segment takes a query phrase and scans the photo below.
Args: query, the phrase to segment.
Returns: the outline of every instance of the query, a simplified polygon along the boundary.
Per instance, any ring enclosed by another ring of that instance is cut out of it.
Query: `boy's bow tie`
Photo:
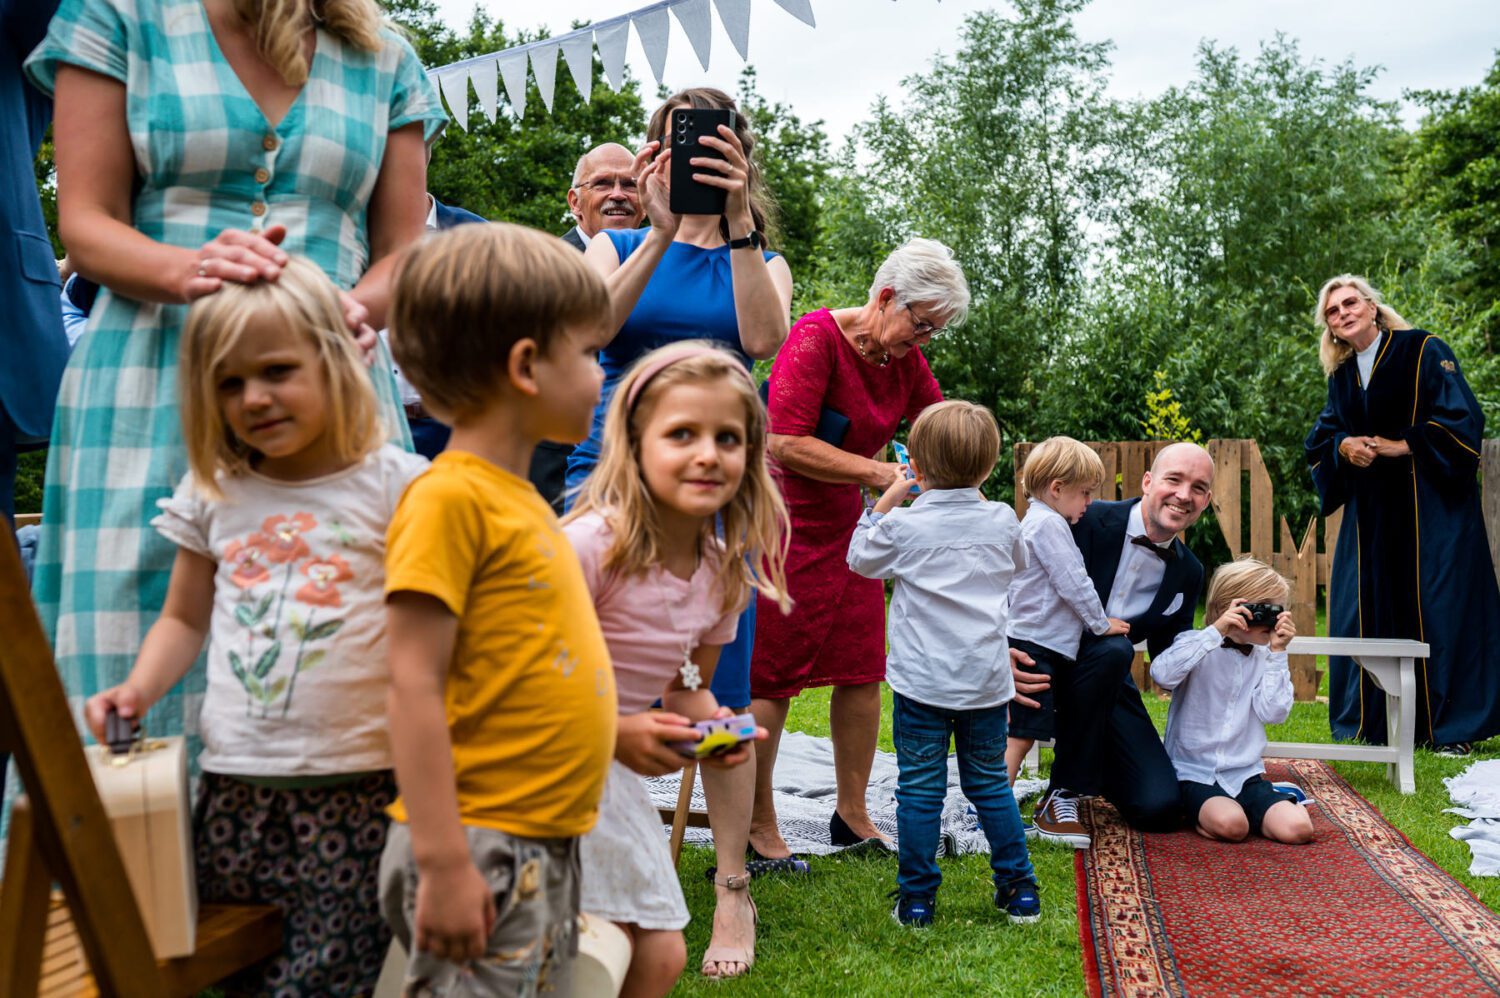
[[[1249,644],[1243,644],[1236,642],[1226,636],[1223,640],[1221,647],[1226,648],[1231,648],[1246,656],[1252,655],[1253,650],[1253,646]]]

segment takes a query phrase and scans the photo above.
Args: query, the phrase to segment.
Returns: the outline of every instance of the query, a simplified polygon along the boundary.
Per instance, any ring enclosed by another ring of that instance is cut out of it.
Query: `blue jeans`
[[[894,692],[893,736],[899,771],[897,810],[899,867],[898,888],[903,896],[934,898],[942,878],[936,861],[942,809],[946,795],[950,736],[955,743],[961,789],[974,807],[990,847],[993,876],[998,887],[1021,882],[1036,884],[1026,845],[1021,817],[1009,782],[1005,760],[1007,709],[1005,705],[977,710],[952,710],[922,704]]]

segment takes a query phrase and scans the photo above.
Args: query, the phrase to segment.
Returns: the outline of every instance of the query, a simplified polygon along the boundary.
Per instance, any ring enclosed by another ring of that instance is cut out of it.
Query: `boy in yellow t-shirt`
[[[608,291],[575,251],[548,235],[516,225],[461,226],[414,247],[400,267],[392,297],[390,335],[395,357],[430,409],[453,428],[448,448],[406,490],[388,531],[386,584],[391,672],[389,727],[401,795],[381,866],[381,899],[386,918],[411,955],[406,986],[423,994],[533,994],[541,986],[567,995],[578,905],[578,837],[592,828],[615,741],[616,697],[610,661],[580,566],[549,505],[524,477],[538,440],[577,442],[586,437],[603,378],[594,356],[609,336]]]

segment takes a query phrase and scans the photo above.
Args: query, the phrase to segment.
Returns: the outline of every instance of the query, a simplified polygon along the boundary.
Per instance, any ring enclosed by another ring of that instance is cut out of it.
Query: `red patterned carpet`
[[[1146,996],[1373,995],[1449,996],[1500,994],[1500,919],[1415,848],[1325,763],[1311,761],[1268,763],[1270,779],[1297,781],[1312,797],[1316,842],[1306,846],[1284,846],[1257,838],[1231,845],[1210,842],[1190,830],[1166,835],[1142,835],[1125,827],[1108,803],[1090,802],[1094,846],[1076,855],[1080,924],[1088,988],[1094,998],[1142,998]]]

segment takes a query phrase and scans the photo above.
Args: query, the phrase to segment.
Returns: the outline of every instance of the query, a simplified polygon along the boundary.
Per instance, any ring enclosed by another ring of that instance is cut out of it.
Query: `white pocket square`
[[[1163,616],[1170,616],[1180,609],[1184,600],[1184,595],[1181,593],[1177,593],[1168,606],[1163,612]]]

